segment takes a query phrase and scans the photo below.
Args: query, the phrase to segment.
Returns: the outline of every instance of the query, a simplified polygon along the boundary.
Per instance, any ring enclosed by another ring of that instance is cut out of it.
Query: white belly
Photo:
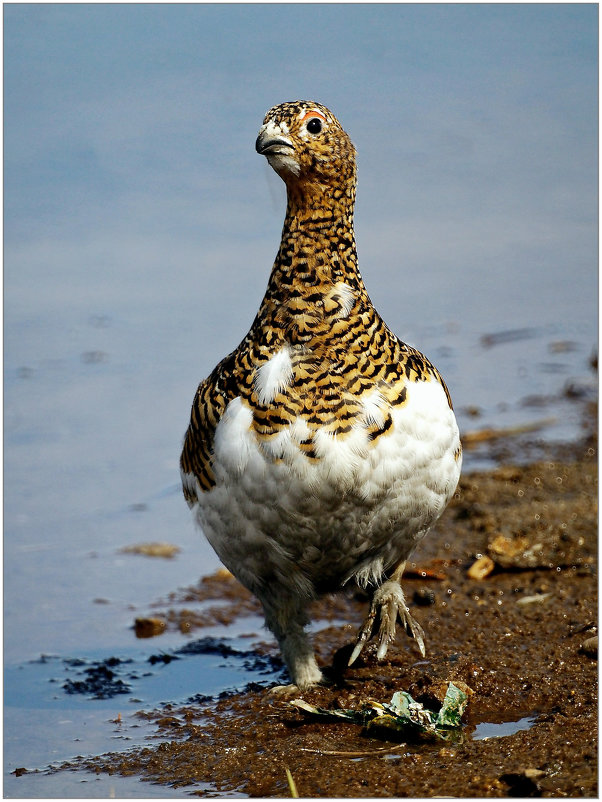
[[[457,485],[461,465],[458,428],[442,387],[435,380],[409,384],[407,402],[392,412],[393,427],[371,442],[365,427],[359,422],[349,435],[340,438],[319,432],[313,436],[318,459],[310,459],[297,447],[310,431],[300,419],[267,442],[258,440],[252,428],[252,411],[238,398],[230,402],[216,430],[213,467],[215,487],[203,493],[192,475],[182,477],[198,498],[194,507],[197,520],[221,560],[247,587],[261,597],[261,590],[274,583],[311,598],[317,593],[336,589],[353,577],[361,585],[380,581],[384,573],[406,557],[446,507]]]

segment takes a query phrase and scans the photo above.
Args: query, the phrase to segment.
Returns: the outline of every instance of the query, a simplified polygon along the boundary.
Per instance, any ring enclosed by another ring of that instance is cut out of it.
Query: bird
[[[355,148],[339,121],[327,107],[314,101],[290,101],[273,106],[264,117],[254,147],[286,184],[287,204],[280,244],[256,318],[239,346],[222,360],[196,390],[180,461],[183,491],[195,519],[224,566],[261,602],[267,627],[276,638],[294,688],[307,689],[327,680],[317,662],[307,630],[311,601],[354,584],[372,594],[370,605],[348,661],[352,666],[370,639],[377,638],[377,660],[382,660],[395,636],[398,619],[424,656],[424,631],[409,611],[400,582],[409,555],[441,515],[455,491],[461,471],[462,447],[450,394],[440,373],[422,352],[404,343],[389,329],[372,304],[359,270],[353,220],[357,177]]]

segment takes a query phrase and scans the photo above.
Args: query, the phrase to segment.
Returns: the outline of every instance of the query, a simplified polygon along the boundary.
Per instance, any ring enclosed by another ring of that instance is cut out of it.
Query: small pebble
[[[536,780],[546,776],[546,772],[542,770],[534,768],[527,768],[523,770],[524,775],[529,779]]]
[[[138,554],[150,557],[157,557],[171,559],[181,550],[178,546],[162,542],[150,542],[148,543],[141,543],[123,547],[120,551],[124,553]]]
[[[166,624],[164,620],[157,618],[136,618],[134,624],[135,633],[137,638],[150,638],[162,634],[166,628]]]
[[[588,656],[593,658],[597,658],[598,652],[598,636],[596,635],[586,639],[581,646],[580,651]]]
[[[542,593],[540,594],[525,596],[517,600],[517,605],[524,606],[535,604],[543,604],[546,600],[552,596],[552,593]]]
[[[476,560],[470,567],[467,572],[467,576],[471,579],[478,580],[482,580],[491,574],[495,567],[495,563],[490,557],[483,555]]]

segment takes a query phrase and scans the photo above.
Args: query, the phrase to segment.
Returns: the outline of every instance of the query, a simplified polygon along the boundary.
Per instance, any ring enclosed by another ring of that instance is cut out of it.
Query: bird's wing
[[[215,484],[212,466],[214,435],[218,424],[229,402],[239,394],[234,377],[234,352],[219,363],[210,375],[198,387],[192,406],[190,422],[184,441],[180,464],[183,481],[183,492],[190,506],[197,501],[197,491],[208,492]]]

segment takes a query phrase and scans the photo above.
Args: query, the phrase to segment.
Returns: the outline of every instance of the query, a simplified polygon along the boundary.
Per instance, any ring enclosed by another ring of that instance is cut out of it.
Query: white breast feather
[[[289,560],[287,554],[297,554],[300,543],[307,554],[324,555],[313,563],[307,578],[332,570],[333,553],[342,579],[357,579],[361,584],[377,581],[382,572],[406,557],[443,511],[455,488],[462,463],[453,456],[459,445],[458,427],[441,385],[435,381],[409,383],[406,404],[390,410],[393,422],[391,428],[371,442],[365,426],[384,419],[383,401],[375,391],[365,399],[362,417],[347,436],[336,437],[321,430],[314,432],[314,446],[318,460],[308,459],[297,445],[311,434],[306,423],[299,419],[273,437],[263,440],[253,431],[251,409],[238,398],[230,402],[216,430],[213,468],[217,484],[208,492],[198,493],[197,518],[212,545],[225,564],[241,570],[249,587],[275,569],[281,577],[299,574],[298,556]],[[290,354],[282,350],[260,371],[257,386],[265,398],[278,389],[290,374]]]
[[[253,417],[251,409],[243,403],[242,398],[238,397],[230,401],[216,429],[214,443],[214,462],[215,466],[235,475],[240,475],[247,467],[250,457],[256,448],[251,432],[251,428]]]
[[[254,388],[260,404],[265,405],[272,403],[277,393],[285,389],[291,383],[293,376],[293,369],[289,349],[286,345],[278,351],[273,357],[257,369],[254,380]]]
[[[365,421],[369,425],[383,426],[385,421],[385,417],[387,410],[387,401],[379,390],[374,390],[362,400],[362,405]]]

